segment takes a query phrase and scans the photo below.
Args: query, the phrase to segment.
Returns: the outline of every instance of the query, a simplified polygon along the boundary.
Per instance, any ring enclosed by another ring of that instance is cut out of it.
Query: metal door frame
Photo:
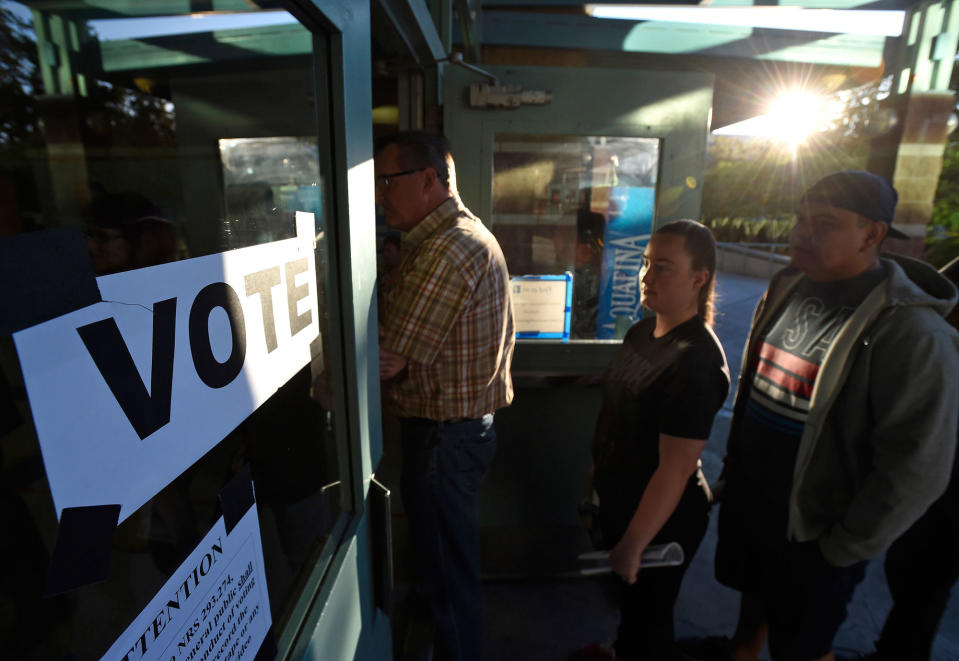
[[[334,283],[330,305],[330,345],[340,353],[329,364],[335,392],[335,410],[341,416],[336,425],[341,477],[344,484],[344,515],[308,575],[284,630],[277,633],[277,659],[323,658],[335,661],[354,658],[389,658],[391,653],[389,616],[373,603],[374,582],[372,532],[368,501],[373,470],[382,455],[375,286],[376,270],[373,176],[370,12],[368,4],[325,0],[289,0],[286,8],[314,33],[315,103],[318,115],[318,148],[330,155],[324,178],[330,182],[329,265]],[[329,119],[320,123],[321,113]]]

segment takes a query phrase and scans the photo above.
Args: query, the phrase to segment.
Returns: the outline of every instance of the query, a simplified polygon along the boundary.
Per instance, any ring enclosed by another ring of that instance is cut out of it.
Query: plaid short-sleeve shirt
[[[383,347],[408,358],[408,368],[386,385],[386,391],[402,416],[444,420],[481,417],[511,403],[513,394],[510,370],[515,335],[507,269],[500,246],[489,230],[456,199],[451,197],[415,226],[403,239],[400,262],[392,288],[385,294]]]

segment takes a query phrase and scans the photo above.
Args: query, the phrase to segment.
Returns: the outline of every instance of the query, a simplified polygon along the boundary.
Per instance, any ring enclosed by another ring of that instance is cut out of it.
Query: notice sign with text
[[[271,618],[256,507],[254,504],[227,535],[222,516],[203,540],[102,658],[106,661],[241,661],[254,658],[271,625]]]
[[[562,275],[534,275],[516,276],[510,279],[511,297],[517,338],[544,339],[569,339],[572,298],[572,275],[567,273]]]
[[[57,514],[67,507],[121,504],[120,521],[124,520],[212,448],[311,360],[311,346],[319,333],[313,214],[297,213],[297,237],[222,253],[97,278],[102,301],[13,334]]]

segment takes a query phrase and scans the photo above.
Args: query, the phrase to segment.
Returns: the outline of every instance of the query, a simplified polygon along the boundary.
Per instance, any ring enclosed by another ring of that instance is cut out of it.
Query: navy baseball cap
[[[888,226],[887,236],[899,239],[909,239],[910,237],[892,226],[896,206],[898,199],[898,194],[891,184],[883,177],[864,171],[844,171],[827,175],[811,186],[804,195],[801,202],[819,202],[854,212],[872,220],[884,223]]]

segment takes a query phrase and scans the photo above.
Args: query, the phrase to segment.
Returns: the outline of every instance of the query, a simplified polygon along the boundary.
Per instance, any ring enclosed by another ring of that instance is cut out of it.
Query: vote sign
[[[121,504],[120,521],[126,518],[225,437],[311,359],[311,343],[319,334],[313,214],[297,213],[297,238],[97,278],[102,301],[13,334],[58,518],[63,507]]]

